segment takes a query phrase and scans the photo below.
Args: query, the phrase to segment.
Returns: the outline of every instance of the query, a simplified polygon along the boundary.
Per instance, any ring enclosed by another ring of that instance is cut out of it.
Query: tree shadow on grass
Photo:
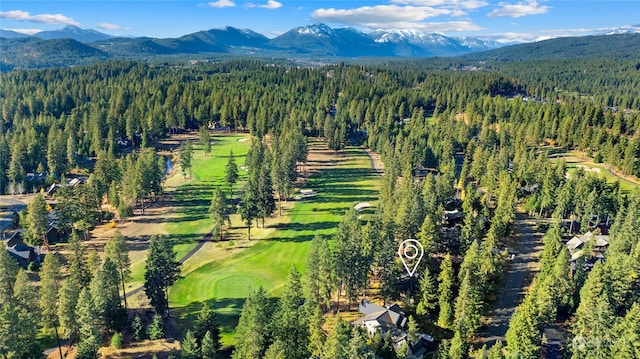
[[[201,302],[194,302],[182,307],[173,307],[171,310],[172,316],[176,318],[179,325],[182,337],[187,329],[193,329],[193,325],[196,321],[199,314],[206,305],[216,312],[220,326],[220,330],[227,333],[235,331],[242,308],[246,298],[224,298],[220,299],[212,299]],[[277,302],[278,298],[268,298],[273,308]],[[253,291],[258,288],[252,288]],[[248,294],[249,288],[246,289]]]

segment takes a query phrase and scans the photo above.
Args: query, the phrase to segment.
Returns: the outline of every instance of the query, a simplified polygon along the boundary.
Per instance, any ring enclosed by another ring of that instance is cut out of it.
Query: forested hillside
[[[233,358],[308,358],[311,354],[333,359],[347,357],[347,347],[362,357],[396,358],[408,349],[392,349],[389,337],[376,339],[370,349],[362,335],[338,319],[325,342],[323,313],[350,306],[375,284],[385,301],[401,300],[414,334],[437,326],[442,333],[439,353],[452,358],[486,355],[477,342],[500,286],[508,260],[504,248],[514,226],[517,208],[551,223],[541,260],[542,271],[513,319],[505,351],[526,358],[538,358],[543,346],[543,330],[558,320],[572,329],[565,334],[586,344],[566,349],[577,358],[588,357],[593,346],[601,357],[624,358],[638,348],[631,344],[638,333],[635,319],[638,315],[638,239],[634,229],[640,228],[639,193],[621,189],[621,184],[577,168],[572,170],[557,154],[571,151],[607,165],[612,171],[636,180],[640,173],[640,117],[637,91],[640,75],[636,61],[611,60],[505,63],[488,63],[473,69],[461,63],[428,70],[419,64],[398,63],[385,66],[337,65],[314,69],[281,66],[258,61],[239,60],[190,66],[156,66],[132,62],[104,62],[84,67],[11,72],[0,75],[0,193],[35,192],[81,169],[91,174],[86,186],[61,191],[61,208],[74,208],[65,219],[69,226],[85,233],[93,222],[101,222],[99,205],[106,196],[124,218],[162,190],[162,167],[152,148],[159,140],[178,132],[208,128],[248,131],[255,139],[247,159],[249,184],[244,190],[237,209],[250,230],[252,220],[267,217],[276,209],[272,198],[261,198],[252,188],[267,187],[274,162],[261,159],[276,157],[287,163],[288,188],[295,179],[295,162],[307,154],[305,137],[323,138],[329,148],[338,152],[352,145],[363,145],[382,155],[384,170],[377,212],[366,223],[350,210],[327,245],[326,238],[316,237],[305,274],[293,269],[276,308],[268,302],[262,289],[254,288],[244,307],[237,330],[240,334]],[[577,221],[584,231],[610,227],[610,248],[604,253],[610,260],[595,265],[587,277],[582,259],[574,262],[562,243],[562,236],[571,236]],[[417,237],[428,256],[421,267],[422,278],[402,278],[396,258],[397,241]],[[152,303],[161,317],[167,315],[166,288],[161,286]],[[459,206],[460,222],[452,225],[444,212]],[[25,299],[6,291],[17,309],[28,308]],[[182,160],[191,152],[189,141],[179,150]],[[504,355],[500,342],[491,351],[494,358]],[[24,288],[24,276],[15,274],[17,288]],[[103,331],[116,327],[106,316]],[[41,236],[28,235],[29,240],[42,245]],[[177,278],[173,271],[164,285],[170,286]],[[334,305],[333,294],[348,301]],[[41,180],[27,174],[47,172]],[[183,343],[202,342],[187,336]],[[171,250],[158,243],[158,250]]]

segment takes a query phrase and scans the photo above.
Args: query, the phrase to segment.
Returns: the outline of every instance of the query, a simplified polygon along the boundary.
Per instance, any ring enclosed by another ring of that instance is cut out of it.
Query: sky
[[[276,0],[229,0],[197,1],[184,0],[160,1],[94,0],[73,1],[69,0],[20,1],[2,0],[0,4],[0,28],[31,34],[44,30],[53,30],[69,25],[94,29],[107,34],[122,36],[177,37],[202,30],[228,26],[251,29],[272,38],[295,27],[321,22],[335,28],[352,27],[367,32],[379,29],[409,29],[440,33],[451,36],[471,36],[502,41],[533,41],[562,36],[577,36],[598,33],[607,33],[624,27],[640,32],[640,0],[613,1],[567,0],[509,0],[501,1],[479,0],[346,0],[336,1],[302,0],[298,1]]]

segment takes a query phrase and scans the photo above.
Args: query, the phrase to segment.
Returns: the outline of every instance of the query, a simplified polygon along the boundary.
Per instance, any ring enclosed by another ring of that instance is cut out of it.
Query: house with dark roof
[[[37,259],[37,254],[35,248],[31,247],[24,243],[22,237],[25,230],[15,230],[11,235],[2,240],[7,251],[11,257],[15,259],[22,268],[26,269],[31,262]]]
[[[358,311],[365,315],[352,323],[352,324],[366,329],[369,336],[373,337],[378,330],[379,330],[383,333],[391,332],[397,329],[401,329],[405,327],[407,322],[407,318],[398,305],[394,304],[390,306],[383,307],[363,299],[359,304]]]

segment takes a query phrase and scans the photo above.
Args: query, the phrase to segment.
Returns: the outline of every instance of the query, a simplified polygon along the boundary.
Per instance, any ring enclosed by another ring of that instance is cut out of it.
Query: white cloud
[[[28,35],[33,35],[42,31],[44,30],[39,29],[28,29],[15,28],[11,29],[2,29],[5,30],[13,31],[15,32]]]
[[[206,4],[210,7],[222,8],[227,7],[234,7],[237,5],[231,0],[216,0],[218,1],[209,2]]]
[[[102,22],[97,25],[98,28],[106,30],[130,30],[130,28],[121,26],[121,25],[106,22]]]
[[[20,10],[12,10],[10,11],[0,11],[0,18],[1,18],[19,21],[28,21],[37,23],[56,24],[61,24],[78,26],[81,24],[66,16],[62,14],[42,14],[32,15],[28,12]]]
[[[440,33],[447,32],[453,32],[474,31],[483,30],[483,28],[469,21],[448,21],[444,22],[403,22],[390,24],[391,26],[387,26],[386,29],[413,29],[425,32],[436,32]]]
[[[268,0],[266,4],[261,5],[257,6],[261,8],[272,9],[276,9],[282,7],[282,3],[279,2],[275,0]]]
[[[516,18],[524,16],[531,15],[544,14],[548,12],[549,6],[540,5],[536,0],[530,0],[530,1],[513,4],[502,2],[498,4],[499,7],[487,15],[490,17],[499,17],[506,16]]]
[[[475,31],[483,29],[468,19],[468,11],[472,11],[478,8],[488,6],[488,2],[484,0],[389,0],[390,4],[363,6],[349,9],[321,8],[312,12],[310,17],[315,20],[324,22],[337,23],[368,28],[373,30],[380,29],[414,29],[424,31],[438,32],[449,31]],[[436,20],[446,20],[426,22],[426,19],[441,17]]]
[[[331,22],[371,27],[370,24],[380,24],[407,21],[420,21],[430,17],[442,15],[449,15],[453,11],[446,9],[438,9],[431,7],[421,7],[390,5],[379,5],[375,6],[366,6],[353,9],[337,9],[333,8],[325,9],[317,9],[310,16],[317,20]]]
[[[479,0],[392,0],[391,2],[393,3],[409,5],[424,6],[443,7],[461,9],[459,8],[468,9],[475,9],[483,7],[489,5],[489,3],[485,1]]]

